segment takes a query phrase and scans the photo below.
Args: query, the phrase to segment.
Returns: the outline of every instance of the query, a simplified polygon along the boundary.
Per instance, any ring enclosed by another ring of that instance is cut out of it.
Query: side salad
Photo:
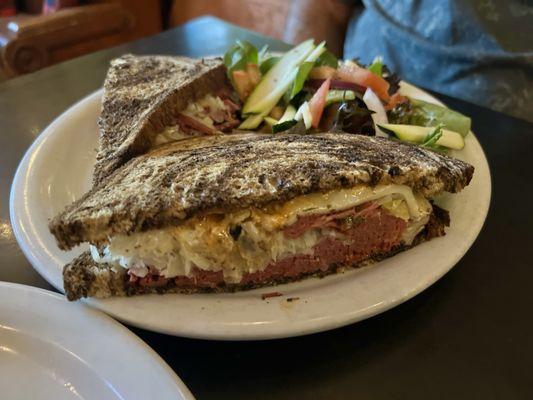
[[[376,58],[370,65],[363,66],[355,60],[340,61],[327,49],[324,41],[315,46],[313,39],[309,39],[280,56],[271,55],[266,46],[259,50],[249,42],[239,40],[224,54],[224,63],[227,68],[229,78],[242,103],[240,129],[276,133],[310,133],[324,131],[383,136],[418,144],[439,151],[450,149],[461,150],[464,146],[464,138],[470,130],[471,120],[458,112],[420,100],[407,97],[399,93],[399,78],[386,67],[380,58]]]

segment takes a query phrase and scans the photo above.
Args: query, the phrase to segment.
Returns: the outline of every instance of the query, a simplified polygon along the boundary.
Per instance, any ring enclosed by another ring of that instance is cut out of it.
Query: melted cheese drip
[[[296,222],[298,216],[313,214],[322,214],[351,208],[369,201],[377,201],[392,214],[409,222],[403,242],[409,244],[427,222],[431,209],[429,202],[422,196],[414,195],[409,187],[398,185],[385,185],[373,187],[359,185],[352,188],[301,196],[282,204],[272,205],[262,208],[252,208],[222,215],[214,214],[189,219],[181,225],[164,229],[137,233],[130,235],[118,235],[112,238],[102,255],[92,248],[93,259],[99,262],[110,262],[132,270],[138,276],[144,276],[148,271],[148,266],[156,266],[164,277],[190,276],[193,266],[209,271],[222,271],[227,282],[239,282],[244,273],[260,271],[271,262],[296,254],[305,254],[311,252],[313,247],[326,236],[343,236],[334,230],[326,229],[312,229],[295,239],[287,239],[281,229]],[[236,241],[230,234],[230,227],[241,226],[241,233]]]
[[[348,209],[367,202],[377,200],[382,200],[387,201],[393,198],[398,198],[404,201],[408,208],[410,216],[414,219],[418,219],[424,211],[427,211],[427,207],[420,207],[419,200],[423,203],[424,198],[419,195],[415,197],[410,187],[403,185],[379,185],[371,187],[361,184],[351,188],[332,191],[324,193],[316,193],[300,196],[285,203],[265,208],[267,214],[264,221],[270,228],[274,229],[289,225],[295,222],[298,216],[313,214],[321,214],[339,210]]]

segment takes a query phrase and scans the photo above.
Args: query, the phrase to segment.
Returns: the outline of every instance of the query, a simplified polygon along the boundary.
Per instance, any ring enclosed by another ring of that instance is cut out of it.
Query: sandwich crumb
[[[297,297],[291,297],[286,299],[287,302],[292,302],[297,301],[301,298]]]
[[[283,294],[279,292],[270,292],[268,293],[263,293],[261,296],[262,300],[268,299],[269,298],[283,296]]]

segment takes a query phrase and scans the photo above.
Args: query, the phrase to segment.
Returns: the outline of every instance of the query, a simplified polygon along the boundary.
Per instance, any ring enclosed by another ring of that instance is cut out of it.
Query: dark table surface
[[[485,225],[475,244],[453,270],[426,291],[396,308],[365,321],[329,332],[291,339],[255,342],[220,342],[183,339],[136,329],[132,330],[153,347],[184,381],[198,399],[303,399],[314,398],[337,399],[533,399],[533,189],[533,125],[456,99],[438,96],[450,106],[472,117],[474,130],[486,153],[492,171],[493,189],[491,208]],[[101,86],[110,59],[126,52],[179,54],[198,56],[222,53],[237,38],[244,38],[258,45],[268,43],[273,50],[285,50],[287,45],[211,18],[201,18],[176,29],[132,43],[86,56],[19,78],[0,84],[0,280],[52,289],[31,267],[13,238],[9,220],[8,201],[10,185],[18,163],[31,143],[50,122],[73,103]]]

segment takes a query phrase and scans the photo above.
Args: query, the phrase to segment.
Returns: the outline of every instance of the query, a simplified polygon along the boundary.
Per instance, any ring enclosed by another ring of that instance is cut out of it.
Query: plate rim
[[[484,211],[471,242],[461,253],[457,253],[450,265],[444,269],[438,274],[434,274],[430,280],[422,282],[383,306],[375,307],[358,312],[343,315],[335,319],[331,317],[325,322],[318,323],[308,320],[299,320],[297,327],[293,326],[272,332],[242,331],[237,332],[222,329],[218,332],[180,329],[175,326],[169,329],[151,324],[138,319],[127,318],[105,305],[105,300],[91,299],[84,299],[84,303],[88,304],[129,325],[166,334],[197,339],[218,340],[266,340],[299,336],[326,331],[355,323],[386,311],[414,297],[431,286],[451,270],[464,256],[475,242],[485,223],[490,207],[492,195],[492,180],[490,168],[485,152],[474,133],[470,132],[481,152],[480,156],[487,169],[487,188],[488,195],[484,200]],[[49,268],[43,265],[27,244],[22,231],[18,223],[14,204],[17,193],[16,188],[21,185],[22,171],[27,170],[28,160],[42,142],[53,133],[55,127],[63,122],[64,118],[70,115],[85,104],[102,96],[104,88],[100,88],[76,102],[53,120],[37,137],[25,153],[18,166],[11,186],[9,210],[14,234],[21,249],[32,265],[52,286],[63,292],[62,284],[58,285],[49,273]],[[439,99],[414,85],[402,81],[402,85],[410,87],[439,104],[444,105]]]
[[[99,88],[80,99],[68,107],[60,114],[37,135],[20,160],[12,180],[9,195],[9,213],[11,226],[17,243],[25,256],[32,266],[39,274],[44,279],[57,290],[64,294],[64,289],[61,285],[59,288],[53,278],[48,276],[44,267],[39,261],[24,239],[24,234],[23,230],[15,216],[17,213],[15,210],[16,198],[17,194],[16,189],[22,177],[22,171],[28,167],[29,158],[41,144],[50,134],[56,126],[62,122],[62,118],[67,114],[72,112],[86,103],[91,101],[95,98],[101,97],[103,93],[103,88]]]
[[[156,351],[150,347],[147,343],[126,327],[105,313],[99,310],[80,302],[79,307],[82,311],[72,309],[73,316],[75,313],[77,318],[83,318],[100,329],[104,328],[106,333],[112,331],[119,336],[107,335],[106,340],[111,336],[114,341],[128,339],[128,350],[137,352],[145,361],[149,359],[163,369],[169,384],[172,383],[179,392],[171,395],[180,395],[183,400],[194,400],[195,398],[183,381]],[[0,281],[0,293],[5,292],[6,290],[11,297],[15,293],[21,296],[28,295],[40,298],[39,306],[50,301],[53,302],[58,301],[67,306],[68,302],[65,297],[57,293],[41,288],[17,283]],[[90,367],[96,371],[101,371],[100,365],[94,365],[100,357],[95,357],[95,361],[88,363],[86,358],[80,358],[78,354],[74,352],[74,355]],[[51,338],[45,336],[44,339],[50,339],[50,343],[61,345],[65,343],[64,338],[58,342],[57,337]],[[107,375],[101,376],[112,384],[117,383]],[[140,364],[137,371],[141,372],[143,367]],[[10,329],[17,329],[11,326],[4,326]],[[18,320],[25,318],[22,313]],[[62,318],[54,315],[52,319]],[[98,347],[97,343],[89,346]],[[117,393],[122,398],[123,393]],[[100,362],[106,363],[105,358]],[[0,305],[0,309],[6,306]],[[76,328],[76,324],[70,325]],[[70,348],[72,344],[66,344]],[[129,346],[132,342],[134,346]],[[4,295],[0,294],[0,298]]]

